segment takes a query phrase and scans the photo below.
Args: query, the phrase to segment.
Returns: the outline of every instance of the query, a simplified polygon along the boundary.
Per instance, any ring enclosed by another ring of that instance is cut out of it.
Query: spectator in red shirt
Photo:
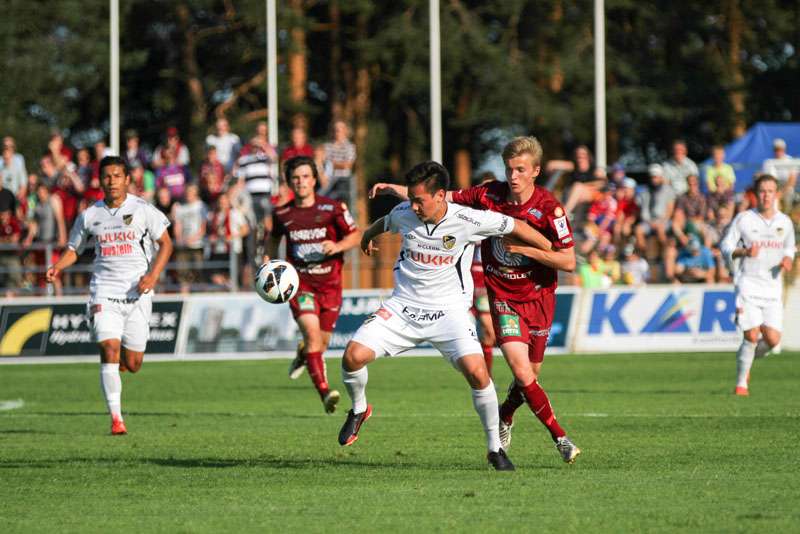
[[[22,264],[21,260],[21,256],[17,250],[0,250],[0,267],[7,269],[11,269],[11,272],[0,272],[0,287],[4,288],[7,296],[13,295],[16,290],[20,288],[22,280],[21,272],[15,270],[20,268]],[[5,245],[15,245],[19,244],[22,233],[22,229],[18,219],[13,214],[13,205],[8,205],[4,202],[0,209],[0,244]]]
[[[199,184],[201,191],[201,197],[206,204],[213,207],[216,203],[217,199],[224,189],[225,168],[218,159],[218,149],[214,146],[209,146],[206,151],[206,157],[199,170]]]
[[[617,246],[621,246],[625,245],[632,234],[634,225],[638,216],[639,211],[639,207],[636,201],[636,181],[632,178],[627,177],[622,180],[622,187],[617,188],[615,196],[617,201],[616,222],[613,228],[614,242]]]

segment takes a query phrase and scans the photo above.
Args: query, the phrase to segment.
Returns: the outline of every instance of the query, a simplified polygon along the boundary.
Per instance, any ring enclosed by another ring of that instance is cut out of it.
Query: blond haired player
[[[91,298],[87,306],[87,314],[91,328],[99,346],[101,361],[101,385],[111,418],[111,435],[127,434],[121,411],[122,382],[119,375],[121,363],[132,373],[139,371],[148,339],[153,289],[172,252],[172,243],[167,230],[170,223],[165,216],[147,201],[127,193],[131,178],[127,165],[121,157],[107,156],[100,161],[99,171],[101,184],[105,197],[79,214],[75,222],[67,248],[56,263],[45,271],[47,282],[53,282],[62,271],[74,263],[93,237],[95,250],[94,270],[90,285]],[[154,255],[154,244],[158,244],[158,252]]]
[[[737,354],[737,383],[734,391],[735,395],[749,395],[748,381],[754,358],[763,357],[780,342],[783,318],[782,294],[783,290],[782,271],[791,269],[795,253],[795,244],[793,224],[790,218],[775,208],[778,192],[778,182],[772,175],[763,175],[754,182],[757,207],[737,214],[720,244],[721,253],[734,264],[733,272],[737,310],[737,323],[743,332],[743,340]]]

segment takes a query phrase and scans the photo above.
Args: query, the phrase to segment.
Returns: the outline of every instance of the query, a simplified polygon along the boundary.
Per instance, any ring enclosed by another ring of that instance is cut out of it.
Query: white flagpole
[[[442,164],[442,128],[441,79],[440,34],[439,0],[429,0],[430,20],[430,89],[431,111],[431,159]]]
[[[594,0],[594,34],[595,48],[594,52],[595,88],[595,135],[596,139],[595,152],[596,164],[598,168],[606,169],[607,165],[606,124],[605,70],[605,36],[604,13],[604,0]]]
[[[110,148],[113,154],[120,155],[120,109],[119,105],[120,93],[119,43],[119,0],[110,0],[110,122],[109,126],[110,130]],[[96,157],[101,157],[100,153]]]

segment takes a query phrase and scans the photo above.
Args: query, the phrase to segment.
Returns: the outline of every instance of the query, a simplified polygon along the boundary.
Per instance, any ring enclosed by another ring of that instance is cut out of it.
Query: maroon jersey
[[[298,207],[292,201],[276,209],[273,215],[273,234],[278,240],[282,236],[286,236],[287,260],[297,269],[300,280],[300,290],[308,290],[320,292],[341,286],[341,271],[344,260],[342,253],[331,256],[323,254],[321,243],[326,240],[339,241],[345,236],[356,231],[355,223],[345,204],[328,198],[316,195],[314,204],[309,207]]]
[[[556,248],[569,248],[575,246],[570,225],[561,205],[550,192],[537,185],[530,199],[524,205],[516,205],[508,202],[509,187],[506,182],[495,181],[452,193],[453,201],[473,208],[494,211],[526,221],[551,241]],[[487,288],[498,298],[503,298],[515,301],[529,301],[537,298],[543,294],[553,293],[557,286],[557,270],[539,263],[528,257],[506,251],[498,237],[491,237],[483,240],[481,253]]]
[[[481,256],[481,247],[475,246],[471,269],[471,274],[473,281],[474,288],[485,288],[485,280]]]

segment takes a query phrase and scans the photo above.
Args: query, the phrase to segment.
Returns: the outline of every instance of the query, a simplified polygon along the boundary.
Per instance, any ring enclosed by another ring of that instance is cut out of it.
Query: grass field
[[[526,407],[518,413],[509,455],[518,469],[513,473],[494,472],[486,462],[484,437],[464,380],[440,358],[402,358],[372,363],[367,394],[375,412],[353,447],[340,448],[336,438],[349,402],[341,385],[337,360],[328,360],[330,382],[344,394],[339,414],[326,417],[305,373],[297,382],[286,378],[287,360],[147,363],[137,375],[124,374],[123,409],[130,434],[111,438],[96,364],[0,365],[0,529],[4,532],[570,532],[797,532],[800,521],[800,471],[797,454],[800,437],[799,355],[786,353],[755,362],[750,398],[732,396],[735,357],[731,354],[681,354],[548,357],[541,380],[563,427],[584,452],[572,466],[562,463],[545,429]],[[501,401],[510,376],[504,363],[498,360],[495,373]]]

